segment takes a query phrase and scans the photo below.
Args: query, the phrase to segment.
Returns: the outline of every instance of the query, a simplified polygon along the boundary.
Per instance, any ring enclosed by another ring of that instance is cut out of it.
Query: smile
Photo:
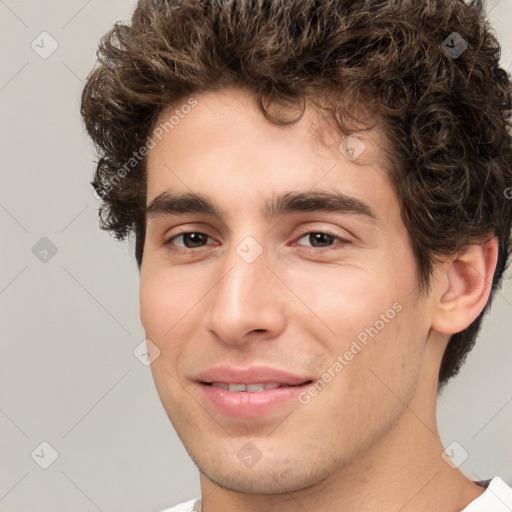
[[[228,390],[232,392],[260,392],[266,390],[276,389],[282,387],[290,387],[289,385],[277,383],[261,383],[247,384],[231,383],[227,384],[222,382],[212,382],[210,385],[221,389]]]

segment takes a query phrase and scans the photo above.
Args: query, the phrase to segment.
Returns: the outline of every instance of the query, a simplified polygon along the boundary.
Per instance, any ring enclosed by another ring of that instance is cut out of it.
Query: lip
[[[268,383],[277,382],[281,384],[290,386],[299,385],[314,379],[310,376],[299,376],[286,371],[270,367],[258,366],[254,366],[243,368],[239,368],[231,366],[220,366],[212,368],[198,374],[194,379],[199,382],[207,382],[242,383],[247,384]]]
[[[261,366],[253,366],[245,368],[239,368],[227,366],[219,366],[200,373],[194,379],[198,387],[200,396],[207,407],[228,417],[246,419],[254,419],[270,414],[280,407],[287,411],[283,406],[287,403],[294,401],[299,406],[298,395],[311,385],[313,378],[309,376],[299,376],[283,370]],[[245,391],[235,392],[211,386],[211,382],[218,382],[236,384],[280,383],[283,387],[254,392]]]

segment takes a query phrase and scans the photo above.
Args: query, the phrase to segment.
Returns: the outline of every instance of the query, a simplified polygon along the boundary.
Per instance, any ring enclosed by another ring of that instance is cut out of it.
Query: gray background
[[[0,267],[1,332],[0,375],[0,512],[87,511],[153,512],[199,493],[198,473],[180,443],[158,399],[149,370],[132,353],[144,338],[138,311],[138,276],[131,242],[120,244],[97,227],[97,201],[88,182],[92,177],[95,155],[79,119],[79,100],[84,81],[94,63],[97,42],[116,20],[128,20],[136,2],[124,0],[46,0],[0,0],[1,65],[0,69],[1,153],[0,219],[2,263]],[[508,280],[485,322],[483,332],[461,375],[447,388],[439,402],[440,430],[445,446],[456,440],[470,455],[460,468],[474,480],[499,475],[512,484],[512,412],[511,345],[512,283]],[[509,70],[512,62],[512,33],[506,29],[512,20],[511,0],[488,1],[491,20],[503,44],[503,66]],[[39,53],[50,51],[52,42],[43,32],[47,31],[58,44],[56,52],[44,59],[30,46],[35,39]],[[39,465],[51,462],[51,449],[41,443],[48,442],[59,456],[46,470]],[[57,250],[53,256],[47,240],[46,236]]]

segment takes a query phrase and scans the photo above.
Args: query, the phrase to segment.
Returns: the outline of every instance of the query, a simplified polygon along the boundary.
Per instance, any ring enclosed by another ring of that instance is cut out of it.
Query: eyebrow
[[[369,205],[359,199],[337,192],[289,192],[273,197],[266,202],[262,211],[263,217],[272,218],[296,212],[329,212],[360,215],[374,221],[378,221],[377,215]],[[204,195],[192,192],[184,193],[174,193],[166,190],[154,198],[146,208],[146,218],[154,218],[166,215],[176,214],[199,213],[213,216],[220,219],[225,217],[223,210],[214,202]]]

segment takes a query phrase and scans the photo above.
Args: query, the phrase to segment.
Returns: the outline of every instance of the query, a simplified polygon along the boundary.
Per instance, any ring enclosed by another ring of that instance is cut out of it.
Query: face
[[[348,140],[348,153],[338,148],[345,138],[310,105],[297,123],[282,127],[267,121],[250,95],[234,88],[196,95],[194,107],[157,140],[148,158],[147,227],[140,281],[141,320],[147,337],[161,352],[150,366],[161,401],[181,440],[201,472],[211,481],[235,491],[272,494],[307,488],[357,464],[399,425],[403,412],[417,392],[429,328],[429,301],[418,293],[416,266],[395,194],[388,179],[379,131],[355,134],[360,141]],[[164,123],[180,105],[160,117]],[[363,142],[365,150],[353,160]]]

